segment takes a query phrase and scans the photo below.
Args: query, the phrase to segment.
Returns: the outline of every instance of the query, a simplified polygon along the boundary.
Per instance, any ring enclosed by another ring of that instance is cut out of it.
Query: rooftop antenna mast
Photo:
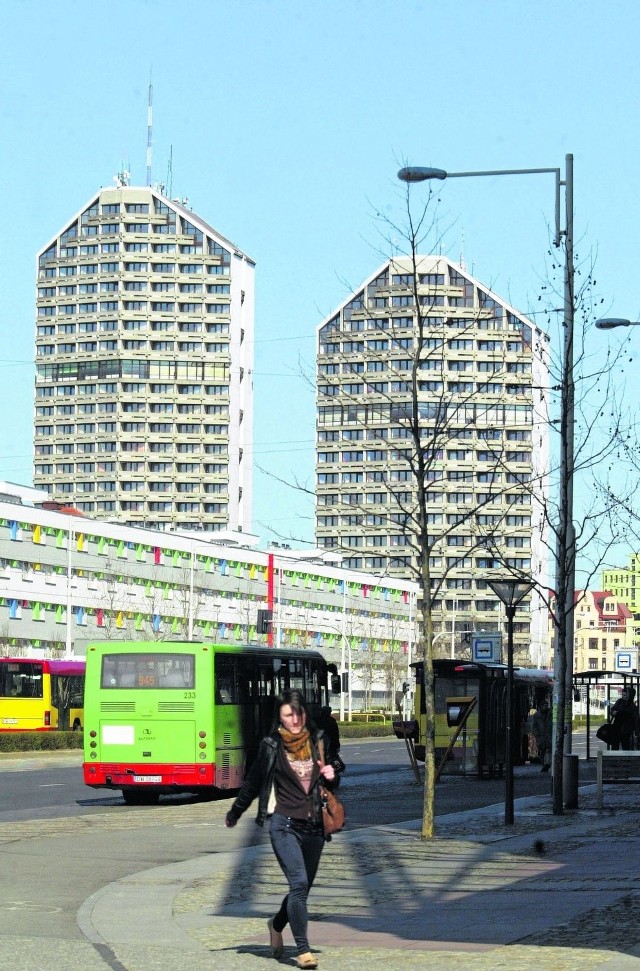
[[[151,187],[152,150],[152,138],[153,116],[153,87],[150,79],[148,91],[147,131],[146,171],[146,186]]]
[[[461,248],[459,264],[462,269],[466,271],[465,258],[465,242],[464,229],[461,229]]]
[[[172,165],[172,154],[173,150],[171,144],[170,150],[167,173],[167,194],[168,198],[172,199],[172,182],[173,178]]]

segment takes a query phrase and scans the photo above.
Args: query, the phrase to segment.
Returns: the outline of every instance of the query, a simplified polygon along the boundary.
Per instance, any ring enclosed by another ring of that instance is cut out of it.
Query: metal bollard
[[[571,754],[563,756],[563,801],[565,809],[571,809],[578,808],[578,777],[579,759],[578,755]]]

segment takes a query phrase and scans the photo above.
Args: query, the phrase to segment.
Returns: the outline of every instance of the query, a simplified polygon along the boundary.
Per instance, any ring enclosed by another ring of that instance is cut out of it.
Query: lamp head
[[[619,318],[603,318],[595,320],[595,324],[596,328],[601,329],[611,329],[623,326],[630,326],[633,322],[627,319]]]
[[[490,588],[498,597],[507,608],[515,608],[532,588],[534,584],[532,580],[509,577],[504,579],[487,579],[487,583]]]
[[[432,179],[437,179],[442,180],[446,179],[448,173],[444,170],[435,168],[410,166],[400,169],[398,173],[398,178],[402,181],[409,183],[420,182]]]

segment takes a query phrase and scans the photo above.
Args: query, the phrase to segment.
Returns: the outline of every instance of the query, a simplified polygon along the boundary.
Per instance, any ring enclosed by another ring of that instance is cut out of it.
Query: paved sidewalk
[[[529,970],[533,965],[545,971],[571,969],[640,970],[640,788],[607,786],[604,811],[595,809],[595,786],[580,788],[580,808],[561,817],[552,816],[548,798],[516,800],[515,826],[505,829],[503,805],[437,818],[437,838],[426,843],[419,839],[419,822],[341,833],[327,846],[310,900],[310,941],[322,968],[345,971],[361,968],[410,971],[427,968]],[[263,844],[232,852],[218,852],[139,873],[105,887],[86,901],[78,915],[79,926],[106,970],[145,971],[267,969],[278,967],[267,947],[266,919],[276,911],[285,888],[266,838]],[[282,966],[295,967],[295,947],[287,930]],[[250,812],[238,826],[254,827]]]

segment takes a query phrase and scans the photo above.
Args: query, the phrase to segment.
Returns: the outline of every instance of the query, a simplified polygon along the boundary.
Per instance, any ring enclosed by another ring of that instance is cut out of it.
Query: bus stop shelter
[[[597,727],[607,717],[610,706],[616,701],[625,687],[634,687],[637,701],[640,695],[640,674],[636,671],[630,672],[608,671],[590,671],[574,673],[573,679],[574,695],[574,700],[581,700],[586,688],[586,760],[591,758],[590,744],[592,709],[598,706],[601,712],[597,717]]]

